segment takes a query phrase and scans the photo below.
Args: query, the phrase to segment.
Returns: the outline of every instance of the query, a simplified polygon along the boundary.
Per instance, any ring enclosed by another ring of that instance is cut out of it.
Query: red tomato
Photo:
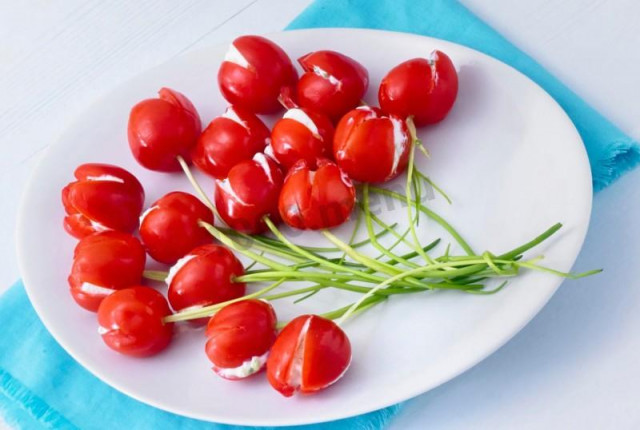
[[[142,214],[140,226],[140,238],[150,256],[156,260],[163,263],[172,264],[197,246],[212,242],[212,238],[204,228],[198,225],[199,219],[212,225],[213,217],[212,211],[198,199],[190,194],[182,192],[171,192],[162,197]]]
[[[279,199],[279,211],[282,218],[288,225],[300,229],[310,229],[315,230],[333,227],[341,224],[348,219],[355,203],[355,187],[347,175],[334,163],[326,159],[318,162],[317,170],[313,171],[304,160],[301,160],[291,168],[285,179]]]
[[[289,397],[296,391],[307,394],[321,390],[334,383],[344,375],[351,362],[351,346],[348,338],[342,329],[332,321],[316,315],[302,315],[289,322],[278,336],[271,349],[267,363],[267,376],[270,384],[284,396]]]
[[[262,218],[268,216],[275,224],[281,220],[278,214],[278,198],[283,182],[283,174],[275,161],[262,153],[257,153],[252,160],[243,161],[231,169],[227,178],[223,180],[216,180],[215,191],[215,205],[220,216],[227,225],[235,230],[250,234],[257,234],[268,230]]]
[[[205,352],[213,364],[213,371],[223,378],[233,380],[242,379],[252,375],[263,369],[266,364],[268,354],[277,334],[276,326],[277,318],[272,306],[266,301],[250,299],[228,305],[214,315],[209,321],[206,331],[207,342],[205,348]]]
[[[176,157],[181,155],[188,163],[190,159],[190,154],[201,132],[201,124],[199,116],[194,106],[182,93],[163,87],[159,92],[159,98],[147,99],[140,102],[133,107],[129,116],[128,131],[129,146],[136,160],[147,169],[166,172],[177,171],[181,169]]]
[[[364,106],[352,110],[341,119],[336,129],[333,145],[333,154],[338,165],[354,180],[373,183],[387,181],[399,175],[407,167],[411,138],[406,122],[394,114],[384,115],[380,109]]]
[[[216,178],[221,179],[225,178],[232,167],[242,161],[250,159],[258,152],[263,151],[270,137],[270,131],[266,126],[256,115],[245,109],[238,107],[230,106],[223,115],[214,119],[200,136],[192,154],[192,158],[195,165],[206,173]]]
[[[143,286],[135,286],[130,288],[117,291],[106,298],[101,304],[98,311],[99,332],[107,346],[116,351],[123,354],[136,357],[147,357],[158,353],[167,347],[171,340],[173,333],[173,323],[163,323],[163,318],[172,314],[163,295],[151,288]]]
[[[218,81],[220,89],[223,95],[231,104],[243,107],[253,112],[266,114],[278,111],[281,107],[278,99],[283,92],[291,93],[297,81],[297,73],[286,53],[277,45],[268,39],[257,36],[243,36],[234,40],[227,53],[218,73]]]
[[[99,231],[116,230],[131,233],[138,227],[138,219],[143,206],[144,198],[144,191],[141,184],[131,173],[119,167],[106,164],[89,163],[81,165],[75,170],[74,175],[77,180],[68,184],[62,191],[62,201],[67,215],[64,220],[64,227],[67,232],[77,238],[81,238]]]
[[[358,106],[368,87],[368,73],[365,67],[351,58],[337,52],[325,50],[310,53],[298,59],[305,72],[300,79],[297,88],[298,103],[302,106],[324,114],[336,121],[350,110]]]
[[[105,231],[88,236],[79,241],[74,251],[74,258],[70,276],[68,278],[72,296],[79,305],[88,310],[96,312],[102,300],[116,290],[139,284],[141,281],[146,259],[146,255],[142,246],[136,238],[128,234],[115,231]]]
[[[334,130],[330,120],[325,116],[303,108],[291,108],[284,115],[274,126],[271,135],[271,149],[276,160],[286,169],[290,168],[294,163],[301,159],[305,160],[314,167],[318,159],[331,157],[331,153]]]
[[[406,61],[393,68],[383,79],[380,86],[378,95],[381,108],[386,112],[395,114],[405,118],[413,115],[415,125],[420,126],[438,122],[445,118],[455,102],[458,89],[458,79],[456,70],[451,60],[446,54],[436,50],[432,52],[429,59],[417,58]]]
[[[169,287],[168,292],[168,298],[172,308],[177,312],[186,308],[201,307],[223,302],[243,296],[245,292],[245,283],[234,282],[233,278],[244,274],[244,269],[241,263],[230,250],[220,245],[208,244],[197,247],[182,258],[170,269],[169,274],[165,281]]]

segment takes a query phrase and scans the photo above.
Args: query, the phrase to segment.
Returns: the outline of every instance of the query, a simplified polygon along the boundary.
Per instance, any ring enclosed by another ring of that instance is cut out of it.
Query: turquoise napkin
[[[121,394],[95,378],[67,355],[44,328],[30,304],[22,285],[19,281],[0,298],[0,326],[3,330],[0,339],[0,413],[9,424],[22,429],[154,429],[232,429],[237,427],[213,424],[185,418],[150,407]],[[355,27],[383,29],[417,33],[454,41],[487,53],[515,67],[540,84],[560,103],[574,121],[586,145],[592,167],[595,190],[601,189],[638,163],[640,156],[639,146],[525,54],[519,50],[457,2],[444,0],[398,0],[392,1],[352,0],[317,0],[287,28],[332,27]],[[317,429],[379,429],[384,427],[400,408],[395,406],[353,418],[322,425],[298,427],[310,430]]]

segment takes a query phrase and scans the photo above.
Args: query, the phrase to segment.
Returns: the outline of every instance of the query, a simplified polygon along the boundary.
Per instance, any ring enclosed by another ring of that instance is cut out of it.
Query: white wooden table
[[[605,267],[605,275],[565,284],[538,317],[507,345],[473,369],[449,383],[411,401],[392,425],[393,429],[537,428],[626,429],[640,428],[640,337],[637,332],[640,325],[640,240],[640,169],[595,197],[591,228],[576,268]],[[0,196],[0,224],[1,292],[18,278],[14,236],[16,210],[23,187],[42,150],[91,103],[129,77],[191,49],[228,40],[240,34],[278,32],[311,2],[307,0],[207,0],[69,1],[24,0],[19,2],[0,1]],[[640,50],[640,2],[633,0],[527,0],[463,0],[465,4],[544,65],[635,138],[640,138]]]

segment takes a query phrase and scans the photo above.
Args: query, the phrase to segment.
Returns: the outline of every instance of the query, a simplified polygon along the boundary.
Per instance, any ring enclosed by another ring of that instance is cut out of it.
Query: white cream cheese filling
[[[313,121],[302,109],[297,108],[293,108],[288,110],[283,116],[283,119],[290,119],[295,121],[301,124],[307,128],[316,138],[320,139],[319,131],[316,125]]]
[[[79,289],[83,292],[91,295],[102,296],[106,296],[111,294],[116,291],[114,289],[105,287],[97,285],[87,282],[83,282]]]
[[[113,182],[120,183],[124,184],[124,180],[121,178],[112,175],[104,174],[103,175],[95,176],[88,176],[84,179],[88,181],[105,182]]]
[[[174,278],[184,265],[185,265],[192,259],[196,256],[188,254],[177,261],[174,265],[170,267],[167,277],[165,278],[165,282],[169,287]]]
[[[314,65],[313,68],[313,73],[325,79],[326,79],[333,85],[340,87],[340,81],[335,77],[316,65]]]
[[[394,154],[391,173],[393,176],[397,171],[400,160],[406,148],[408,141],[408,137],[403,131],[403,121],[395,118],[388,118],[391,120],[393,128],[393,136]]]
[[[214,365],[214,369],[217,374],[225,378],[232,379],[239,379],[247,377],[261,370],[266,363],[268,357],[269,351],[259,356],[254,356],[244,362],[239,366],[235,368],[220,368]]]
[[[246,59],[235,46],[236,45],[231,44],[228,50],[225,55],[224,60],[235,64],[243,68],[248,69],[250,63]]]
[[[237,113],[233,108],[234,107],[230,106],[226,110],[221,116],[221,117],[232,120],[233,121],[241,126],[247,130],[249,129],[247,124],[239,117]]]

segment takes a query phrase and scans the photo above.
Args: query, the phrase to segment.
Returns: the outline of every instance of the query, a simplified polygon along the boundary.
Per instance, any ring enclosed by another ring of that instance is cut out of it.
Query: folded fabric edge
[[[629,139],[624,141],[619,141],[613,142],[607,145],[605,153],[609,155],[605,158],[601,159],[596,163],[596,167],[593,172],[593,180],[594,192],[602,190],[623,175],[636,167],[640,164],[640,148],[635,140]]]
[[[32,392],[8,372],[0,367],[0,409],[2,416],[8,424],[20,428],[24,428],[25,420],[31,421],[30,429],[36,423],[43,428],[66,429],[75,429],[76,427],[61,414]]]

